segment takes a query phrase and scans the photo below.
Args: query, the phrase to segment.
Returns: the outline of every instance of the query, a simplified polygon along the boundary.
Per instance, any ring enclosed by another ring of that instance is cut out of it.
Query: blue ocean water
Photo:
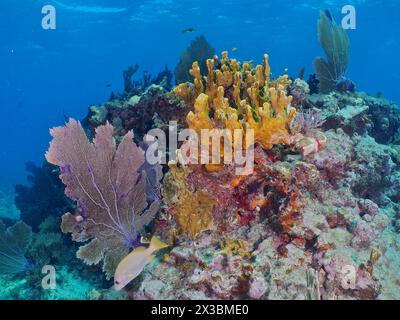
[[[67,1],[2,0],[0,4],[0,34],[2,40],[0,46],[0,106],[3,121],[1,127],[0,176],[2,181],[19,182],[24,176],[24,163],[29,160],[40,163],[49,140],[48,128],[64,122],[64,115],[81,118],[86,114],[88,105],[105,101],[112,90],[117,91],[122,87],[121,71],[129,64],[138,63],[142,70],[156,73],[167,65],[173,69],[178,61],[180,52],[186,48],[192,39],[201,34],[205,35],[218,52],[235,47],[234,57],[243,60],[261,60],[264,52],[268,52],[275,72],[279,75],[286,67],[293,76],[304,66],[307,74],[313,73],[312,62],[315,57],[322,54],[316,35],[316,23],[320,10],[329,9],[338,22],[342,18],[341,9],[346,4],[353,4],[357,11],[357,29],[348,31],[351,41],[351,58],[348,75],[357,85],[357,89],[373,94],[380,92],[390,99],[400,103],[400,94],[398,89],[400,64],[398,57],[400,46],[400,6],[397,0],[321,1],[260,1],[256,0],[198,1],[159,0]],[[45,30],[41,27],[42,7],[47,4],[54,5],[57,10],[57,30]],[[193,33],[182,33],[183,28],[195,28]]]

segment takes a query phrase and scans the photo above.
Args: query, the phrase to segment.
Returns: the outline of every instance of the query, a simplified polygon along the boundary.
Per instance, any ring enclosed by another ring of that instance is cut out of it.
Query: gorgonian
[[[155,216],[160,206],[160,201],[154,198],[148,202],[147,184],[149,180],[144,166],[145,162],[144,151],[133,142],[133,132],[128,132],[118,145],[113,137],[114,127],[108,123],[98,127],[92,144],[88,139],[80,123],[71,118],[65,126],[53,128],[50,132],[53,138],[46,156],[47,161],[60,167],[60,177],[66,187],[65,194],[76,202],[78,209],[76,214],[66,213],[62,219],[62,231],[72,233],[73,240],[78,242],[91,241],[79,248],[76,256],[88,264],[97,264],[103,260],[103,270],[109,279],[113,276],[116,266],[125,255],[133,248],[139,244],[140,235],[146,225],[150,223]]]

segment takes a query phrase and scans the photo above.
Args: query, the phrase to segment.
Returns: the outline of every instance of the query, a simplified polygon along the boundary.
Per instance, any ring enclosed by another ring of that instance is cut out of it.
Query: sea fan
[[[177,84],[188,82],[192,81],[192,77],[189,72],[190,68],[191,68],[194,61],[198,62],[201,71],[203,74],[206,70],[206,60],[209,58],[214,56],[215,52],[214,48],[209,44],[205,37],[201,35],[195,38],[187,49],[181,53],[180,59],[178,64],[175,70],[175,79]]]
[[[103,268],[108,278],[112,277],[117,264],[130,250],[139,244],[139,238],[145,225],[150,223],[158,211],[160,205],[160,201],[147,201],[148,197],[146,192],[148,179],[146,172],[143,168],[144,160],[144,151],[133,142],[133,133],[129,132],[122,139],[117,148],[113,133],[113,126],[109,124],[97,127],[94,141],[90,143],[80,123],[71,119],[65,126],[51,129],[52,140],[49,150],[46,154],[46,159],[51,163],[60,167],[61,171],[60,177],[66,186],[65,194],[78,203],[79,214],[75,215],[68,213],[63,216],[62,223],[62,232],[71,232],[73,240],[81,242],[91,240],[89,243],[79,248],[77,256],[90,265],[97,264],[103,260]]]
[[[347,68],[349,61],[349,49],[350,45],[348,36],[345,30],[338,26],[326,13],[321,11],[320,15],[320,19],[318,23],[318,35],[321,46],[325,52],[327,57],[327,62],[322,58],[316,58],[314,64],[317,76],[320,83],[320,92],[325,93],[333,90],[344,74]]]
[[[31,228],[22,221],[18,222],[13,226],[7,228],[1,220],[0,223],[0,274],[14,274],[28,270],[30,266],[30,262],[26,259],[25,254],[28,245],[30,244],[32,232]]]

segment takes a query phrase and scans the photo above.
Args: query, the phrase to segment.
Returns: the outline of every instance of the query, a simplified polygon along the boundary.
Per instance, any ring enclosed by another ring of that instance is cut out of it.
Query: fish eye
[[[119,281],[115,281],[115,284],[119,285],[120,284]]]

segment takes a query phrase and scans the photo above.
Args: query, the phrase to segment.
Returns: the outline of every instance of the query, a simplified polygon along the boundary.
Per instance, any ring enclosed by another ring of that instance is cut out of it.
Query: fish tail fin
[[[151,247],[152,251],[155,251],[168,247],[168,244],[165,243],[160,240],[155,236],[153,236],[150,243],[150,249]]]

